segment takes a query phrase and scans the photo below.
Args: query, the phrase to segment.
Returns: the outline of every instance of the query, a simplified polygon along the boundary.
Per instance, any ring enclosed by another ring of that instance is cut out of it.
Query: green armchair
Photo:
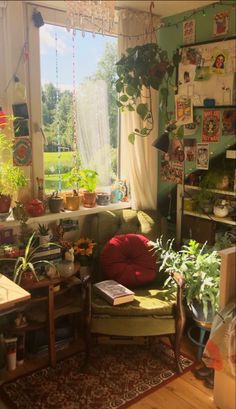
[[[177,283],[177,290],[175,295],[168,295],[167,289],[163,288],[164,279],[157,271],[157,277],[155,281],[150,284],[140,288],[134,289],[135,295],[134,302],[113,307],[92,290],[91,311],[91,321],[90,325],[91,333],[98,334],[103,334],[115,336],[127,336],[131,337],[140,336],[169,336],[175,353],[176,365],[178,372],[183,372],[179,358],[180,350],[180,344],[183,332],[185,321],[185,316],[182,301],[182,293],[183,283],[177,274],[174,277]],[[155,240],[162,235],[165,239],[167,229],[165,219],[158,212],[152,211],[136,211],[129,209],[114,211],[106,211],[89,216],[89,218],[84,224],[86,227],[84,234],[96,241],[98,249],[98,255],[107,241],[116,235],[130,233],[142,234],[151,240]],[[98,261],[92,280],[96,281],[100,281],[104,279]]]

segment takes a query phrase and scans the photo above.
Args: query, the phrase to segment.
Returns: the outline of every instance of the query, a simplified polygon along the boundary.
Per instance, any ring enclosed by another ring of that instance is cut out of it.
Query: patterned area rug
[[[173,351],[166,345],[155,341],[151,346],[141,345],[98,345],[92,349],[89,363],[85,373],[80,373],[80,367],[83,362],[84,354],[80,353],[58,363],[55,368],[48,367],[18,379],[14,382],[5,383],[1,388],[1,395],[10,408],[25,409],[109,409],[126,408],[147,394],[164,385],[178,376],[174,370]],[[185,371],[191,368],[194,362],[182,354],[181,361]]]

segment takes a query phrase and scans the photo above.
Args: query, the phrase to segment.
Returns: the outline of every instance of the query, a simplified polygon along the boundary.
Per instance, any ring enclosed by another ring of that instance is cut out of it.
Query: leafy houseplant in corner
[[[127,110],[130,112],[135,111],[144,122],[144,126],[131,132],[128,137],[130,142],[134,143],[135,139],[135,135],[139,135],[143,137],[148,136],[153,129],[154,119],[152,108],[152,102],[151,89],[157,90],[161,89],[162,104],[167,108],[167,103],[169,91],[170,81],[176,67],[179,61],[179,55],[177,51],[174,53],[172,60],[169,59],[167,51],[163,50],[155,43],[148,43],[143,45],[139,45],[132,48],[128,48],[117,63],[117,72],[118,78],[116,82],[116,91],[121,94],[117,102],[117,104],[121,111]],[[146,88],[147,94],[143,101],[141,98]]]
[[[95,190],[97,186],[98,178],[98,174],[96,171],[87,169],[83,169],[79,171],[80,179],[80,184],[81,188],[85,189],[83,193],[83,203],[84,207],[90,208],[95,206],[96,202],[96,194]]]
[[[169,273],[177,272],[181,274],[185,283],[185,288],[184,292],[187,305],[194,316],[192,317],[197,321],[211,321],[218,308],[219,294],[220,262],[220,257],[216,251],[206,251],[206,243],[202,245],[191,239],[188,244],[183,245],[180,251],[175,251],[173,248],[173,240],[168,240],[165,246],[163,244],[162,239],[157,239],[156,242],[151,242],[161,264],[159,270]],[[171,274],[166,281],[166,286],[173,280]],[[171,287],[173,288],[172,282]]]

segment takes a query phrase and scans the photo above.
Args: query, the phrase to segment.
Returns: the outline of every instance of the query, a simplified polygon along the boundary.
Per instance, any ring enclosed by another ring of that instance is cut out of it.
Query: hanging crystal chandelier
[[[96,32],[107,33],[111,32],[113,28],[115,17],[115,0],[74,0],[66,0],[66,8],[67,28],[68,30],[77,28],[82,30],[91,29]]]

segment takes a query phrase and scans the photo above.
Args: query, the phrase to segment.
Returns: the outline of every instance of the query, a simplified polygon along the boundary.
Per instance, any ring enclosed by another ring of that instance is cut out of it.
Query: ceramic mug
[[[110,194],[101,192],[98,192],[97,194],[97,198],[96,200],[98,205],[100,205],[104,206],[109,204],[110,202]]]
[[[118,203],[123,197],[123,193],[122,191],[118,189],[115,189],[111,191],[111,203]]]

